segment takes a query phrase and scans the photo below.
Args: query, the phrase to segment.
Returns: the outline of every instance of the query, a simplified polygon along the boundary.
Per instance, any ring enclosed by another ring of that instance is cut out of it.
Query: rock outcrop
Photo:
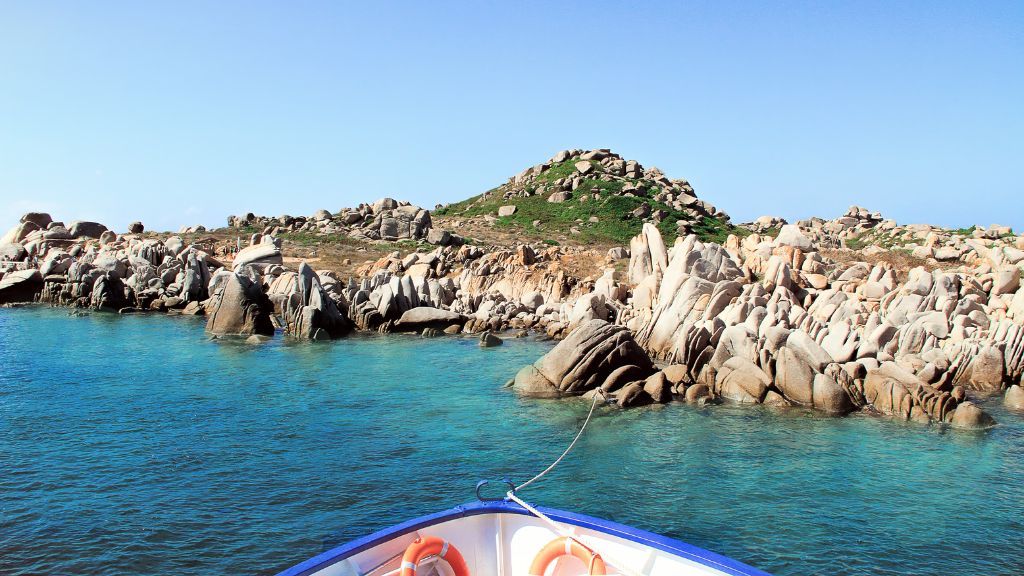
[[[273,335],[275,323],[288,335],[308,339],[338,338],[352,329],[342,291],[345,285],[326,272],[319,274],[303,264],[296,273],[284,270],[279,239],[269,235],[252,238],[252,246],[237,253],[230,269],[197,245],[188,245],[179,237],[143,238],[136,234],[119,236],[94,223],[82,223],[78,227],[83,234],[55,239],[42,236],[37,228],[23,235],[24,230],[48,221],[50,230],[63,225],[51,221],[47,215],[33,214],[7,235],[28,241],[32,251],[25,250],[32,261],[0,263],[0,303],[39,301],[52,304],[119,312],[164,311],[198,316],[209,312],[207,330],[214,335]],[[268,290],[276,297],[273,304],[267,294]]]
[[[429,211],[387,198],[333,214],[323,209],[308,217],[231,217],[230,225],[250,232],[248,246],[216,250],[193,236],[143,235],[140,224],[121,237],[97,222],[61,223],[42,213],[29,213],[0,239],[0,303],[31,301],[108,310],[209,314],[208,331],[220,335],[272,335],[275,325],[289,336],[315,340],[341,337],[351,329],[410,332],[428,337],[461,332],[481,335],[481,345],[500,343],[502,330],[531,331],[562,340],[551,353],[518,373],[513,385],[521,394],[537,396],[600,394],[624,407],[676,400],[703,403],[715,401],[801,407],[836,415],[857,411],[959,427],[986,427],[994,422],[980,406],[985,397],[1004,393],[1007,408],[1019,409],[1024,361],[1024,238],[1001,226],[953,230],[921,225],[901,225],[857,206],[833,221],[816,218],[790,223],[774,216],[716,230],[716,242],[705,241],[709,222],[729,222],[726,214],[697,198],[689,184],[603,150],[566,150],[482,196],[497,206],[484,217],[491,223],[522,218],[521,199],[539,196],[554,203],[615,200],[638,210],[627,215],[640,229],[628,247],[551,246],[519,240],[496,246],[466,244],[460,236],[433,229]],[[346,281],[305,264],[288,271],[280,232],[344,235],[364,241],[425,239],[437,246],[375,256]],[[677,239],[667,246],[662,231]],[[225,266],[214,254],[231,257]]]
[[[595,388],[607,386],[610,392],[618,384],[626,384],[619,378],[610,378],[623,367],[632,366],[631,373],[642,380],[655,371],[651,361],[624,327],[613,325],[601,320],[592,320],[580,326],[534,364],[525,367],[515,376],[513,388],[524,395],[538,397],[554,397],[562,395],[579,395]]]
[[[229,216],[228,225],[235,228],[255,228],[268,235],[276,236],[284,232],[308,232],[326,236],[345,234],[353,238],[370,241],[374,240],[395,241],[410,239],[415,240],[426,239],[432,227],[430,211],[405,202],[383,197],[372,204],[361,204],[355,208],[346,208],[334,214],[326,210],[319,210],[311,217],[282,215],[278,217],[257,216],[251,213],[241,216]]]
[[[964,275],[914,269],[902,286],[891,268],[863,263],[843,265],[827,261],[800,229],[783,226],[779,238],[733,238],[724,246],[702,243],[693,236],[678,239],[662,268],[658,230],[647,226],[631,245],[630,280],[635,283],[628,305],[619,315],[619,322],[635,332],[637,342],[655,358],[683,367],[684,386],[703,385],[715,396],[742,403],[767,403],[806,406],[837,415],[863,408],[902,418],[970,425],[988,425],[988,417],[963,416],[981,409],[969,408],[955,416],[964,397],[953,394],[955,386],[980,393],[993,393],[1020,379],[1024,349],[1024,334],[1018,322],[990,320],[1007,316],[1013,302]],[[1000,309],[990,307],[995,297]]]
[[[285,333],[302,339],[319,340],[326,340],[339,338],[349,333],[353,326],[351,322],[339,309],[336,303],[324,288],[319,275],[303,261],[297,272],[284,272],[271,283],[268,296],[274,305],[275,312],[283,320]]]
[[[275,331],[270,319],[273,306],[263,290],[255,270],[249,269],[247,274],[223,271],[208,307],[208,319],[205,331],[216,336],[246,336],[257,335],[272,336]]]

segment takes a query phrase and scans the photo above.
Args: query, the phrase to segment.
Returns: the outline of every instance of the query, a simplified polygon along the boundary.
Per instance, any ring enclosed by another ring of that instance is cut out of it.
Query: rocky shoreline
[[[464,207],[463,215],[496,197],[502,206],[479,223],[485,228],[515,212],[515,202],[595,203],[621,197],[648,207],[622,216],[638,232],[626,246],[604,249],[523,241],[491,246],[438,226],[428,210],[386,198],[333,214],[323,209],[310,217],[232,217],[221,240],[187,241],[182,235],[146,233],[139,222],[120,235],[95,222],[55,223],[48,214],[29,213],[0,240],[0,305],[28,302],[119,312],[158,312],[207,316],[206,331],[214,337],[244,337],[256,342],[281,334],[311,341],[342,338],[353,331],[406,332],[430,336],[459,333],[481,334],[481,345],[500,345],[499,334],[536,332],[562,341],[547,355],[519,372],[510,383],[520,394],[543,397],[601,394],[622,408],[675,401],[803,406],[837,416],[859,410],[907,420],[981,429],[995,423],[971,398],[1002,394],[1009,408],[1024,411],[1024,287],[1024,238],[1003,227],[946,230],[931,226],[902,226],[856,206],[835,220],[812,219],[791,224],[772,216],[733,226],[725,213],[696,198],[690,185],[603,150],[562,152]],[[361,245],[409,242],[358,266],[350,278],[283,254],[287,236],[298,232],[328,239],[343,236]],[[577,223],[582,235],[595,221]],[[588,274],[571,264],[588,261]],[[706,231],[711,218],[721,227]]]

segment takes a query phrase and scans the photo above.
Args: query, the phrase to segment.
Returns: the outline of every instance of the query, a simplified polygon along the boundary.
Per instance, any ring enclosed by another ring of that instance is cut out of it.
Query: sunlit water
[[[415,516],[470,500],[477,478],[529,478],[561,452],[587,414],[587,402],[522,400],[501,386],[515,371],[548,350],[551,344],[510,338],[503,347],[481,350],[473,339],[362,336],[332,343],[297,343],[280,337],[263,346],[207,340],[197,319],[97,314],[75,318],[59,308],[0,309],[0,574],[268,574],[348,540]],[[608,518],[675,537],[779,574],[1024,574],[1024,419],[988,403],[1001,425],[987,432],[969,433],[867,417],[823,418],[803,411],[674,405],[626,411],[602,408],[572,455],[542,483],[522,494],[533,502]]]

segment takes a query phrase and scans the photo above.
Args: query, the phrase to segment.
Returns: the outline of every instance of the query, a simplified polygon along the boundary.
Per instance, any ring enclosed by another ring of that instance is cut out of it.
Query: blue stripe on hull
[[[339,546],[279,573],[277,576],[307,576],[354,555],[400,536],[440,523],[460,518],[486,514],[509,514],[532,515],[518,504],[502,501],[469,503],[402,523]],[[735,576],[770,576],[769,574],[727,557],[660,535],[614,522],[571,512],[539,507],[539,510],[557,522],[573,525],[618,537],[675,555]]]

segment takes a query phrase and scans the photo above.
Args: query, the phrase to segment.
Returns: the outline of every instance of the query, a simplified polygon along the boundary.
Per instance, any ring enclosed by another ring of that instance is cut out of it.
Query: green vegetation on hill
[[[844,243],[846,247],[855,250],[861,250],[871,245],[878,246],[887,250],[896,250],[903,249],[904,246],[915,241],[913,238],[907,238],[889,231],[870,230],[853,237],[846,239]]]
[[[582,243],[628,245],[629,240],[641,231],[643,219],[632,215],[633,211],[645,204],[650,206],[651,211],[661,210],[667,213],[657,225],[667,244],[674,242],[677,234],[676,221],[687,218],[686,214],[650,198],[620,196],[623,186],[621,181],[611,182],[589,178],[582,181],[569,200],[561,203],[549,203],[546,196],[502,198],[506,187],[502,186],[481,195],[437,209],[434,214],[467,217],[490,215],[496,217],[500,206],[513,205],[518,208],[512,216],[497,217],[496,225],[515,229],[528,238],[545,239],[551,236],[552,232],[570,235],[570,228],[576,228],[580,233],[572,235]],[[713,217],[705,217],[693,229],[702,240],[722,243],[731,233],[742,234],[746,232]],[[553,165],[538,178],[547,181],[553,181],[574,170],[571,161]],[[579,199],[585,196],[589,197],[584,202]],[[650,195],[654,195],[658,190],[651,190]],[[596,216],[596,223],[590,220]]]
[[[546,170],[537,176],[537,181],[544,183],[552,182],[559,179],[575,174],[576,171],[575,164],[578,160],[570,159],[552,165]],[[599,172],[603,171],[603,167],[598,162],[593,162],[592,165],[595,172]]]
[[[724,244],[729,235],[735,235],[742,238],[750,235],[752,233],[747,229],[737,227],[713,217],[706,216],[702,218],[701,222],[693,226],[693,232],[701,240],[705,242],[712,242],[720,244]],[[659,224],[659,229],[665,237],[666,235],[663,226]],[[673,232],[670,237],[673,243],[676,235]]]

